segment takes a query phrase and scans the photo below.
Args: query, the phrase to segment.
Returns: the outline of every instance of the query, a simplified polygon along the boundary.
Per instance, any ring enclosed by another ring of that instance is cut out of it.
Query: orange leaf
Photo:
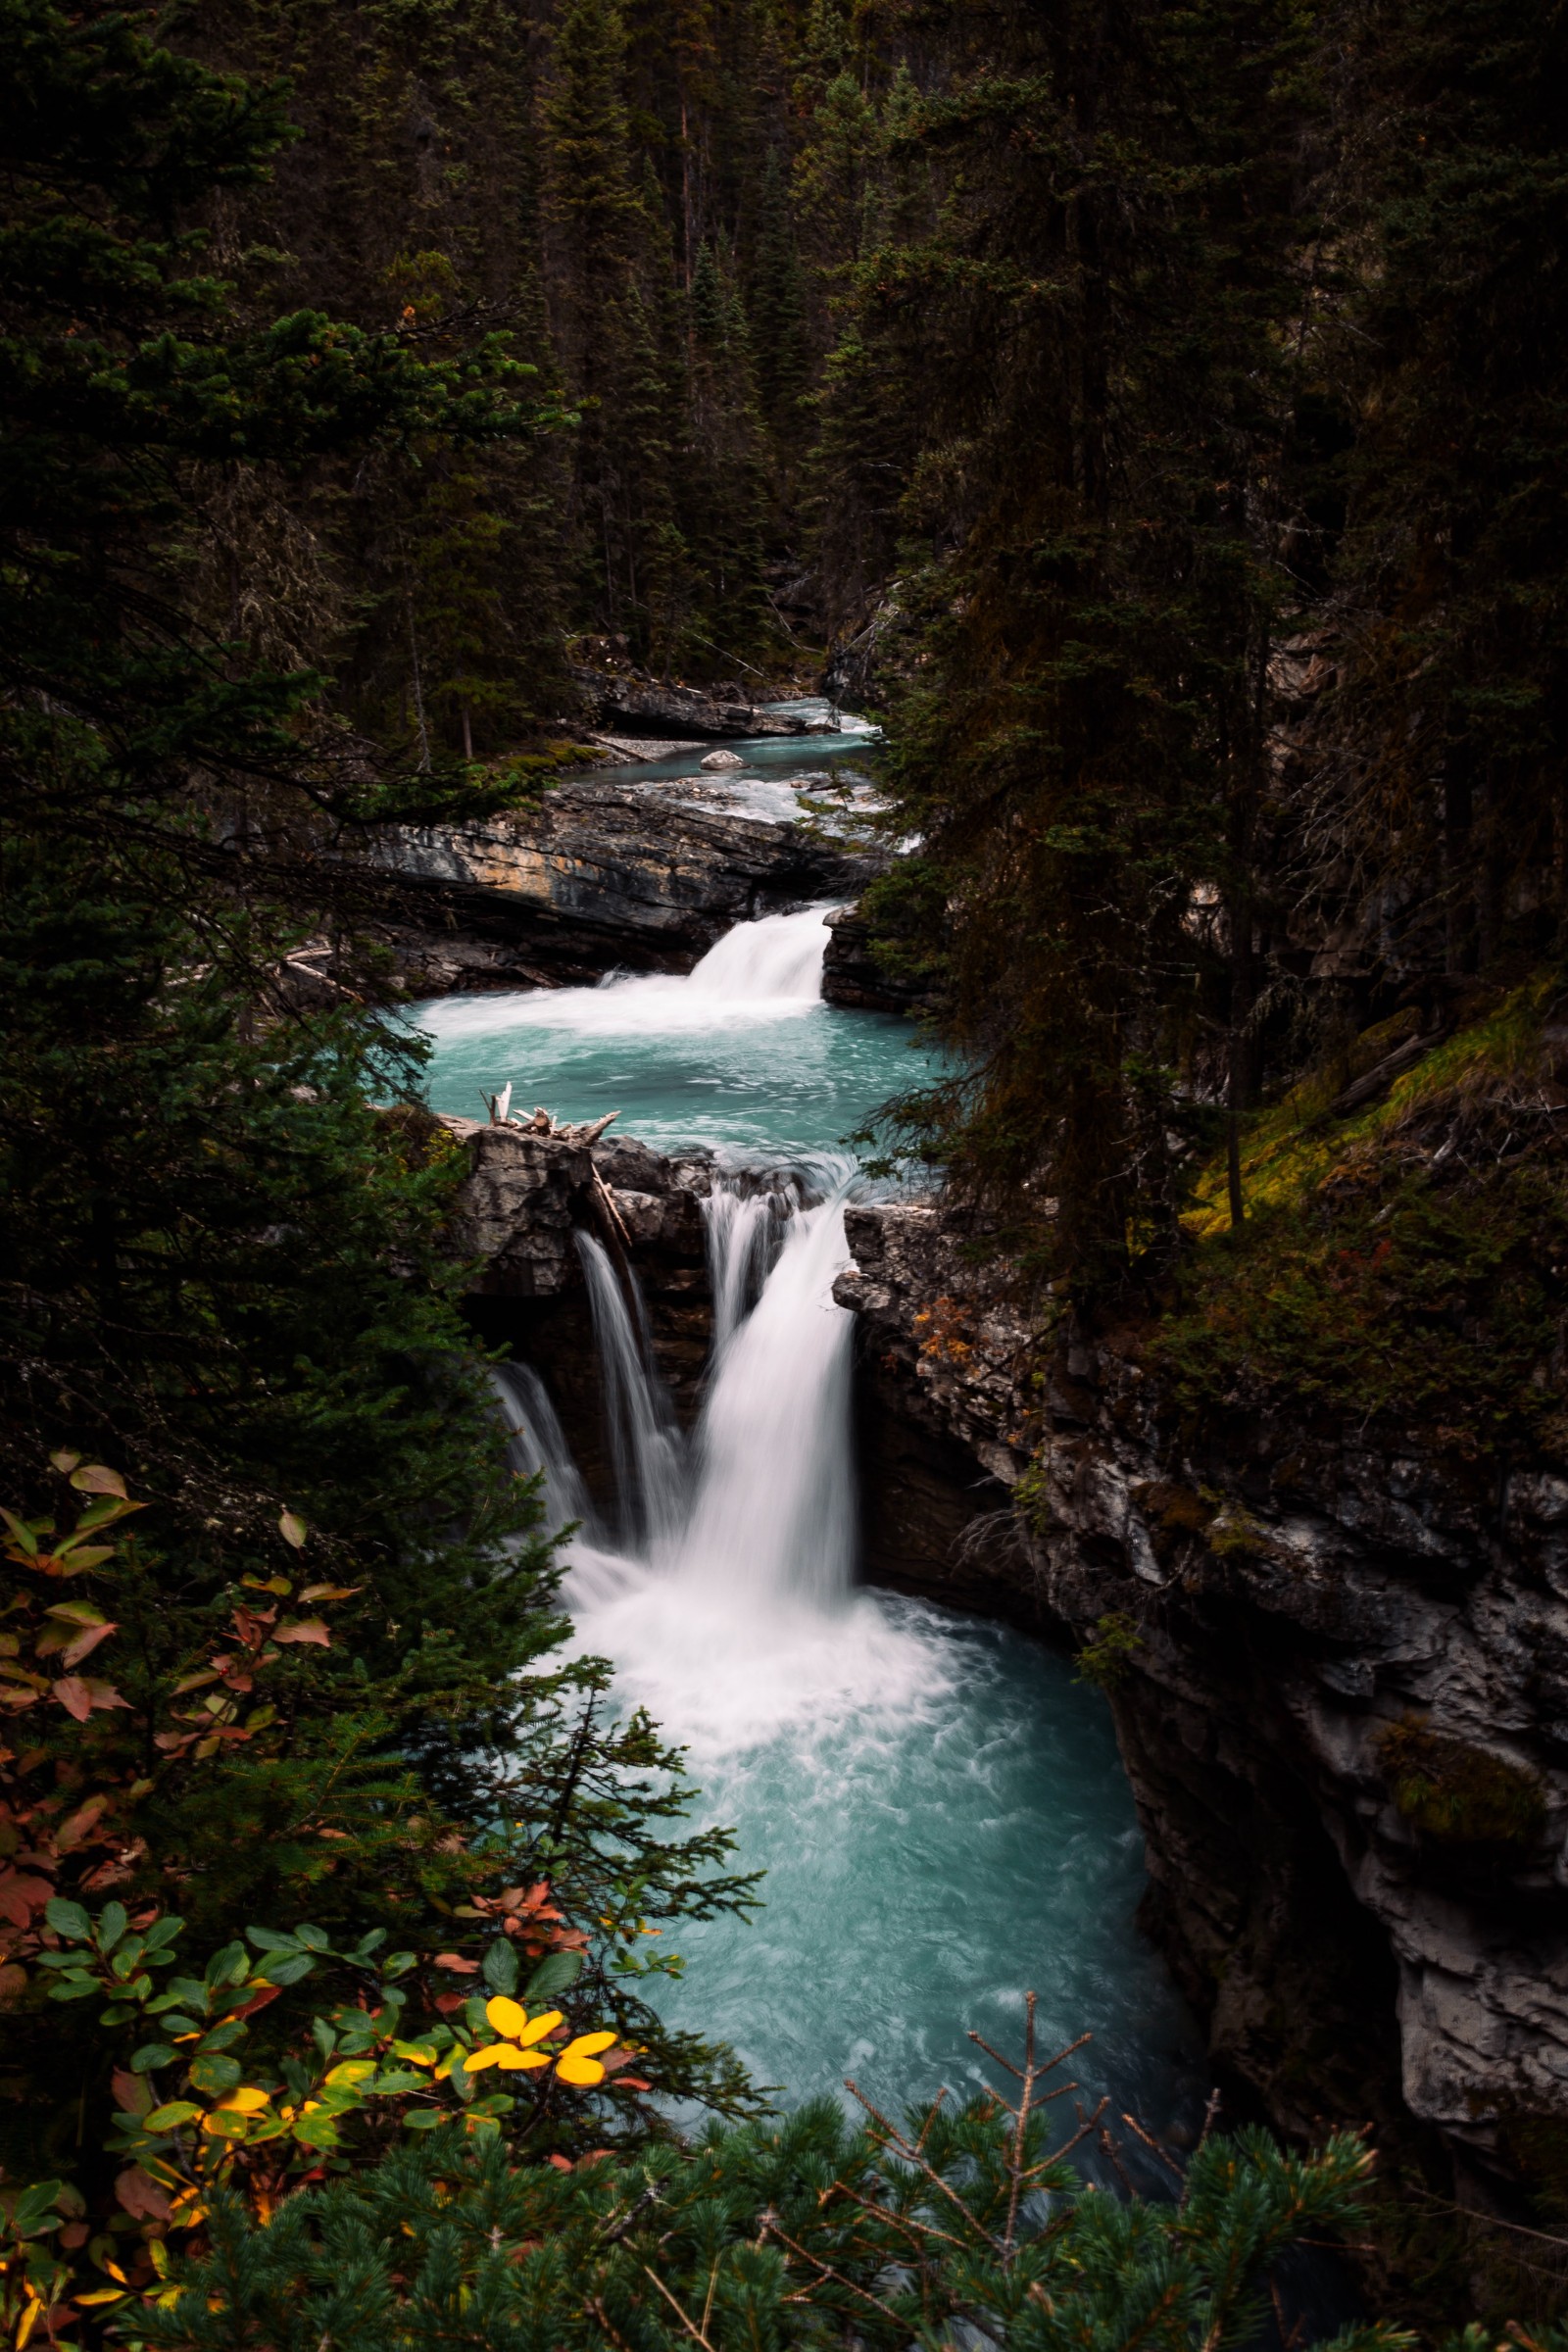
[[[454,1952],[445,1952],[436,1955],[434,1964],[460,1974],[478,1974],[478,1963]]]
[[[78,1677],[71,1676],[56,1681],[53,1685],[53,1695],[76,1721],[85,1722],[92,1709],[92,1701],[87,1683]]]
[[[33,1912],[42,1908],[57,1891],[52,1883],[35,1875],[7,1871],[0,1875],[0,1917],[23,1929],[27,1928]]]
[[[320,1619],[309,1619],[279,1625],[273,1630],[272,1639],[279,1643],[311,1643],[322,1646],[330,1646],[330,1632]]]
[[[104,1640],[119,1630],[117,1623],[108,1622],[87,1628],[73,1641],[62,1654],[61,1664],[74,1669]]]
[[[339,1600],[356,1595],[364,1587],[347,1588],[330,1584],[315,1584],[304,1589],[298,1596],[302,1605],[323,1600]]]
[[[243,2006],[226,2012],[230,2020],[247,2019],[280,1996],[283,1987],[270,1984],[263,1984]]]
[[[125,2212],[138,2219],[166,2221],[170,2218],[171,2204],[167,2193],[139,2165],[133,2165],[117,2177],[115,2185],[117,2199]]]
[[[96,1826],[108,1806],[108,1798],[100,1793],[88,1799],[62,1824],[56,1834],[56,1843],[62,1851],[69,1850],[81,1843]]]

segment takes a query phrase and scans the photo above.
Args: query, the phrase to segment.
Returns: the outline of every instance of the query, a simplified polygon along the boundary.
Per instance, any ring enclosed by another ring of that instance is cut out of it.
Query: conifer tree
[[[460,1314],[448,1225],[461,1157],[417,1102],[419,1054],[377,1006],[377,958],[352,937],[352,893],[324,847],[386,812],[461,805],[462,778],[372,772],[317,714],[315,677],[280,673],[210,635],[188,606],[178,489],[192,467],[310,465],[413,444],[453,466],[538,424],[533,381],[489,341],[430,360],[399,332],[370,333],[312,311],[252,322],[206,262],[203,233],[169,227],[216,191],[254,184],[284,132],[282,94],[184,61],[118,13],[6,0],[0,108],[12,169],[0,201],[0,291],[8,364],[0,375],[0,1093],[7,1217],[0,1249],[0,1456],[15,1507],[51,1513],[49,1453],[92,1454],[157,1511],[159,1560],[136,1593],[141,1675],[170,1691],[248,1592],[277,1592],[307,1545],[318,1585],[359,1602],[353,1644],[335,1648],[266,1772],[214,1737],[189,1802],[170,1810],[156,1747],[124,1796],[132,1853],[186,1880],[192,1910],[246,1905],[249,1889],[326,1880],[325,1907],[423,1906],[423,1883],[376,1886],[377,1764],[416,1780],[462,1843],[507,1817],[562,1882],[577,1867],[607,1891],[630,1871],[657,1901],[686,1907],[724,1842],[664,1840],[666,1760],[598,1718],[606,1669],[541,1664],[560,1639],[555,1565],[528,1491],[505,1471],[490,1388]],[[343,1733],[336,1786],[352,1821],[325,1868],[312,1828],[321,1756]],[[289,960],[313,934],[337,951],[337,977],[314,982]]]
[[[791,462],[802,426],[802,404],[809,385],[811,369],[806,286],[791,208],[787,172],[777,146],[770,146],[759,189],[747,285],[747,303],[760,410],[772,435],[778,459],[787,466]]]

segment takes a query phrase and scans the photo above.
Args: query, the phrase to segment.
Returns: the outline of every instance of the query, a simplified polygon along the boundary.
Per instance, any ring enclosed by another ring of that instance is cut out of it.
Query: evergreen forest
[[[1237,2104],[1150,2195],[1085,2181],[1029,2016],[999,2090],[909,2113],[774,2097],[723,2038],[663,2022],[682,1926],[755,1912],[767,1885],[700,1800],[676,1739],[612,1699],[613,1666],[565,1644],[564,1561],[537,1485],[508,1469],[450,1221],[466,1159],[429,1107],[362,851],[392,832],[529,813],[595,756],[592,681],[698,688],[757,706],[817,693],[881,724],[879,837],[903,848],[862,903],[879,968],[918,1004],[936,1074],[885,1105],[869,1148],[945,1185],[973,1262],[1005,1267],[1049,1338],[1135,1331],[1190,1427],[1285,1406],[1413,1428],[1466,1492],[1568,1450],[1568,21],[1558,0],[197,0],[156,9],[0,0],[0,2328],[7,2345],[211,2352],[654,2352],[832,2346],[960,2352],[1296,2352],[1277,2285],[1292,2246],[1345,2244],[1352,2316],[1315,2331],[1342,2352],[1444,2343],[1563,2352],[1561,2278],[1513,2301],[1398,2212],[1357,2129],[1275,2134]],[[1568,2193],[1568,2113],[1528,2138],[1513,2223],[1549,2236]],[[1452,1867],[1544,1834],[1543,1799],[1516,1774]],[[1408,1818],[1441,1844],[1446,1749],[1415,1729]],[[1110,1687],[1140,1635],[1116,1605],[1082,1670]],[[325,940],[332,981],[302,989],[299,957]]]

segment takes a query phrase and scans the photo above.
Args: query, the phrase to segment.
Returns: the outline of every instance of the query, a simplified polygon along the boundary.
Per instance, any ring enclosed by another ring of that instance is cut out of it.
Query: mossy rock
[[[1430,1730],[1423,1724],[1407,1718],[1385,1729],[1377,1743],[1378,1756],[1399,1814],[1424,1835],[1446,1842],[1525,1847],[1537,1843],[1545,1829],[1544,1788],[1535,1773],[1494,1753]]]

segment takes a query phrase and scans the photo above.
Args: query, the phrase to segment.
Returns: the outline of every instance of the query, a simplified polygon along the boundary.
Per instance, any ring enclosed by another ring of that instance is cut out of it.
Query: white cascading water
[[[851,1591],[857,1529],[849,1407],[853,1318],[832,1300],[832,1282],[846,1262],[843,1197],[850,1165],[841,1161],[835,1193],[803,1206],[795,1184],[768,1192],[746,1174],[719,1175],[708,1211],[717,1313],[708,1396],[683,1464],[667,1399],[609,1260],[595,1243],[582,1245],[607,1388],[623,1430],[617,1453],[621,1541],[613,1550],[591,1538],[572,1543],[566,1592],[582,1648],[613,1656],[624,1684],[681,1738],[715,1758],[840,1713],[913,1706],[934,1682],[931,1651],[897,1635],[877,1608]]]
[[[580,1232],[576,1243],[584,1271],[605,1390],[620,1536],[630,1552],[643,1556],[659,1551],[677,1537],[685,1499],[685,1447],[673,1407],[655,1365],[642,1299],[633,1282],[628,1296],[608,1253],[595,1238]]]
[[[853,1318],[831,1300],[833,1279],[847,1262],[842,1192],[822,1203],[798,1207],[786,1224],[780,1252],[750,1314],[736,1319],[721,1346],[698,1436],[698,1478],[690,1514],[679,1541],[678,1567],[683,1579],[749,1607],[774,1608],[785,1602],[820,1608],[843,1602],[849,1592],[854,1562],[856,1500],[851,1451],[850,1358]],[[735,1298],[757,1247],[744,1213],[713,1223],[742,1266],[715,1285],[716,1294]]]
[[[500,1040],[545,1029],[594,1042],[596,1085],[574,1116],[623,1101],[628,1077],[664,1049],[670,1141],[691,1141],[693,1090],[722,1082],[730,1133],[756,1139],[722,1167],[707,1207],[714,1319],[707,1396],[692,1438],[683,1441],[653,1358],[638,1297],[595,1242],[581,1244],[611,1416],[617,1497],[612,1527],[594,1514],[539,1382],[518,1364],[497,1372],[517,1469],[544,1468],[552,1523],[577,1522],[564,1588],[577,1650],[612,1659],[618,1690],[690,1753],[702,1819],[740,1826],[740,1867],[766,1867],[766,1906],[756,1922],[685,1921],[677,1935],[691,1977],[649,1988],[669,2024],[732,2040],[760,2082],[787,2083],[794,2098],[856,2079],[893,2102],[984,2076],[966,2026],[1003,2045],[1016,2041],[1023,1986],[1041,1990],[1041,2031],[1067,2041],[1089,2025],[1101,2037],[1074,2065],[1087,2090],[1111,2089],[1157,2130],[1183,2129],[1202,2107],[1174,1995],[1131,1930],[1142,1845],[1102,1706],[1061,1662],[984,1623],[856,1586],[850,1376],[853,1319],[832,1301],[854,1162],[820,1144],[857,1121],[855,1098],[792,1148],[777,1107],[809,1049],[825,936],[819,911],[741,926],[685,980],[637,979],[507,1001],[454,1001],[453,1019]],[[494,1093],[499,1069],[493,1046],[464,1082]]]
[[[826,903],[792,913],[768,916],[736,926],[716,943],[688,974],[608,975],[594,987],[539,991],[511,1000],[517,1025],[535,1031],[567,1031],[576,1036],[646,1034],[652,1036],[797,1015],[820,1003],[821,972],[827,938],[824,916],[834,908]],[[461,1040],[466,1031],[493,1032],[497,1018],[496,1000],[481,997],[447,1000],[436,1034],[444,1041]]]

